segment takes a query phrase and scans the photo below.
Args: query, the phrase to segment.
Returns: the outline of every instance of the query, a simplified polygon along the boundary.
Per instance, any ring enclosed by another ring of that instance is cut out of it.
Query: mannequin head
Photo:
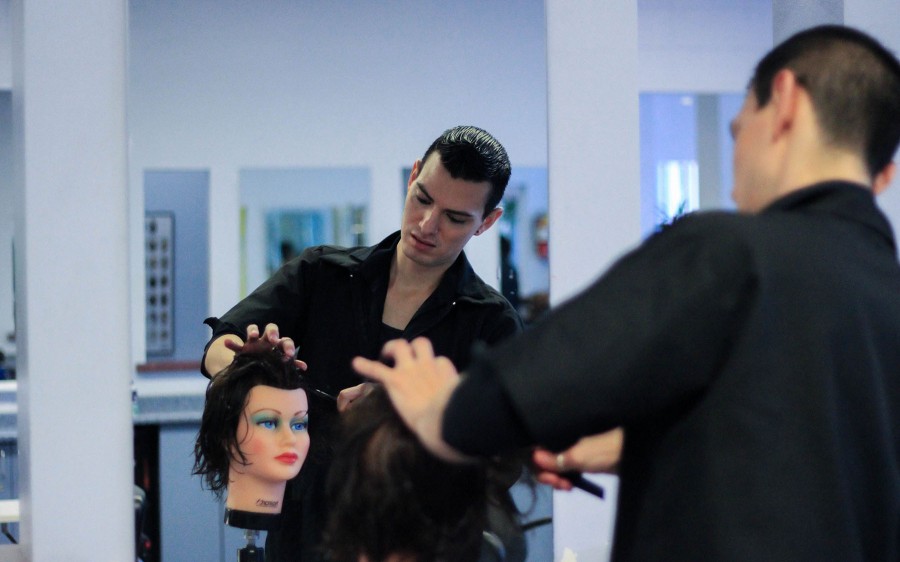
[[[270,353],[237,355],[231,365],[213,378],[207,387],[206,402],[196,443],[194,473],[202,475],[208,487],[221,496],[223,489],[228,489],[226,505],[229,509],[265,513],[280,513],[285,482],[297,475],[309,451],[310,442],[308,430],[309,403],[302,378],[291,362],[285,362],[279,350]]]

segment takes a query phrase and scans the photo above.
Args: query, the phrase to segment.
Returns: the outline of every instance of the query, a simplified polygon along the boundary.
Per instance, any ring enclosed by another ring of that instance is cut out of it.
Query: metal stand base
[[[244,529],[244,536],[247,541],[247,545],[244,547],[238,550],[238,562],[264,562],[265,559],[263,547],[257,547],[255,543],[259,535],[258,530],[248,529]]]
[[[224,520],[226,525],[243,529],[247,545],[238,550],[238,562],[265,562],[264,548],[256,545],[260,530],[270,530],[276,527],[279,521],[280,514],[258,513],[226,508]]]

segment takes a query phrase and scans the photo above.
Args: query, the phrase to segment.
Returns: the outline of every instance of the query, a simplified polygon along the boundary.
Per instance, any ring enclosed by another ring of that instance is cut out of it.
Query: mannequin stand
[[[256,540],[259,534],[259,531],[251,529],[244,529],[244,536],[247,542],[247,545],[238,550],[238,562],[264,562],[265,558],[264,552],[264,548],[256,546]]]
[[[260,530],[269,530],[277,526],[280,514],[257,513],[226,508],[224,521],[226,525],[244,529],[244,536],[247,541],[247,545],[238,550],[238,562],[265,562],[264,548],[256,545]]]

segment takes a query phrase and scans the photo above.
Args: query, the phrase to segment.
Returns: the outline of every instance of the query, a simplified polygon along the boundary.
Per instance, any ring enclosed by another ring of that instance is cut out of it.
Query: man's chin
[[[419,250],[413,245],[402,247],[403,255],[410,261],[422,267],[433,267],[439,265],[439,260],[431,255],[427,252],[423,252]]]

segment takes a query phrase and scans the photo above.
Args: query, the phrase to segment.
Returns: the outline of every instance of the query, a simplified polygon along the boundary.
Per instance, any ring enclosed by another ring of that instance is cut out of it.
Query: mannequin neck
[[[229,481],[226,505],[228,509],[260,513],[281,514],[286,481],[273,481],[260,478],[245,471],[240,471],[232,467],[229,471]]]

